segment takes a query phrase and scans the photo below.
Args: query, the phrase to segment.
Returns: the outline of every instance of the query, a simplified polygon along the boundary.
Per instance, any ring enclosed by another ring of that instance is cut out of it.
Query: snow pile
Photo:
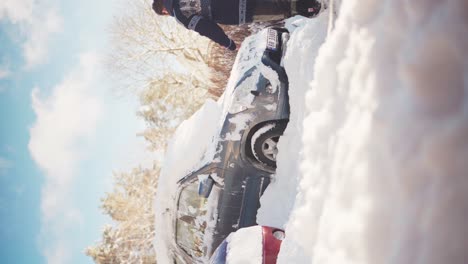
[[[297,105],[291,104],[295,120],[287,130],[280,142],[280,148],[277,181],[269,187],[278,188],[277,182],[286,185],[282,187],[294,196],[289,181],[294,181],[294,175],[299,175],[299,187],[291,215],[277,215],[269,209],[272,219],[282,225],[287,217],[286,236],[279,257],[279,263],[463,263],[468,259],[468,230],[466,224],[468,212],[468,1],[453,1],[362,1],[343,1],[335,29],[321,48],[312,72],[313,51],[290,54],[286,65],[291,82],[291,93],[298,92],[298,85],[310,84],[305,103],[307,107],[301,133],[301,111]],[[299,152],[301,143],[294,139],[303,134],[302,160],[299,172],[291,157],[300,158],[288,146],[294,144]],[[310,21],[296,33],[313,35],[315,21]],[[291,202],[282,192],[276,192],[275,203]],[[293,52],[305,39],[296,37],[289,52]],[[262,202],[262,210],[266,210],[271,198]],[[308,70],[295,77],[292,72],[302,71],[305,66]],[[259,218],[264,222],[268,215],[260,213]]]
[[[324,43],[327,33],[328,17],[328,13],[322,13],[319,17],[312,19],[297,16],[286,21],[286,26],[291,33],[284,61],[284,66],[288,75],[289,83],[290,111],[291,109],[290,120],[278,144],[279,151],[277,156],[278,164],[275,178],[273,182],[266,190],[261,199],[261,207],[257,215],[257,222],[263,225],[283,228],[290,216],[290,213],[294,205],[298,183],[297,179],[300,174],[299,168],[302,157],[300,154],[302,147],[301,136],[303,133],[303,124],[305,104],[304,98],[307,91],[314,76],[314,62],[320,47]]]
[[[232,234],[227,238],[228,243],[226,263],[229,264],[262,264],[263,260],[263,247],[262,249],[263,241],[262,229],[258,226],[252,226],[254,227],[243,228]]]

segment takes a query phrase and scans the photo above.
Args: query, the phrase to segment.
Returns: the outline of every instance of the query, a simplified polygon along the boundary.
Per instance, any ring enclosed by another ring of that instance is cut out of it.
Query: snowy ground
[[[465,263],[468,258],[468,229],[465,225],[468,211],[468,1],[462,1],[346,0],[340,8],[334,29],[327,38],[328,14],[323,12],[317,19],[294,18],[288,21],[288,27],[293,30],[284,64],[290,79],[291,120],[279,144],[278,167],[275,181],[269,186],[261,200],[262,205],[257,216],[259,224],[286,228],[286,236],[279,257],[278,263]],[[165,166],[184,163],[187,167],[176,166],[176,173],[186,174],[204,152],[206,144],[219,123],[220,105],[209,101],[197,115],[206,117],[201,121],[196,116],[182,125],[170,147],[186,148],[183,155],[169,151]],[[163,179],[159,184],[158,197],[170,200],[169,192],[175,183]],[[156,241],[159,263],[165,263],[163,239],[159,237]],[[194,127],[206,126],[202,134],[194,134]],[[169,223],[157,220],[157,231]],[[156,207],[157,215],[164,215],[164,208]],[[162,175],[175,172],[165,170]]]

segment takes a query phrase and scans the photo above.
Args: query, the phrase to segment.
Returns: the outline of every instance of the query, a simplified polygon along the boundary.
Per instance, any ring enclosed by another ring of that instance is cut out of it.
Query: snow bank
[[[328,13],[324,13],[315,19],[308,19],[303,17],[297,16],[286,21],[286,26],[291,33],[284,61],[284,66],[288,75],[289,83],[290,87],[289,92],[291,113],[289,122],[283,136],[280,139],[278,146],[279,151],[277,156],[278,166],[274,180],[266,190],[260,201],[261,207],[257,215],[257,222],[263,225],[284,228],[295,201],[296,191],[298,183],[297,180],[300,174],[299,167],[301,159],[300,151],[302,148],[301,136],[303,132],[303,127],[302,122],[304,118],[305,101],[304,100],[306,91],[310,88],[310,83],[314,76],[313,71],[314,62],[320,47],[325,40],[327,31],[328,17]]]
[[[173,263],[167,258],[170,256],[167,243],[171,243],[173,234],[172,225],[172,217],[166,209],[174,206],[177,185],[176,184],[177,180],[183,177],[193,170],[197,169],[212,159],[216,150],[208,147],[213,146],[212,142],[218,133],[222,108],[217,103],[212,100],[208,100],[200,110],[195,113],[192,117],[181,124],[169,144],[158,181],[158,187],[154,203],[155,213],[156,213],[155,230],[156,235],[154,241],[157,252],[158,263]],[[198,128],[203,126],[203,130]]]
[[[307,92],[303,134],[303,159],[299,172],[290,158],[300,158],[285,143],[301,146],[293,137],[301,132],[301,128],[288,128],[280,144],[277,183],[288,190],[295,174],[300,174],[299,187],[291,217],[272,214],[274,223],[282,224],[287,217],[286,236],[279,257],[279,263],[465,263],[468,258],[468,230],[466,224],[468,210],[468,1],[404,1],[400,0],[374,1],[343,1],[335,29],[320,50],[314,70],[304,61],[313,56],[299,52],[289,56],[286,66],[292,82],[291,92],[297,92],[297,85],[311,84],[311,89]],[[294,63],[305,63],[308,70],[299,76],[293,76],[289,69]],[[297,33],[313,35],[314,22],[310,21]],[[276,192],[278,203],[291,203],[288,197]],[[298,46],[307,39],[293,38],[293,45]],[[296,115],[294,124],[299,125],[301,117]]]
[[[240,229],[234,233],[232,233],[227,239],[228,243],[227,253],[226,264],[263,264],[263,241],[262,228],[258,226],[254,226]]]

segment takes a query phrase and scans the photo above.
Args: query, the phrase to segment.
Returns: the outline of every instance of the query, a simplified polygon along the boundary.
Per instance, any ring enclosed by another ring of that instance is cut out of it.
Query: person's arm
[[[201,35],[209,38],[215,42],[231,50],[235,50],[236,46],[234,42],[229,38],[218,24],[206,19],[201,16],[193,16],[190,21],[187,28],[193,30],[197,32]]]
[[[236,50],[236,44],[227,36],[219,25],[210,20],[206,19],[201,16],[197,15],[193,15],[188,18],[185,17],[178,9],[174,8],[173,12],[176,19],[188,29],[193,30],[197,32],[201,35],[209,38],[215,42],[231,50]]]

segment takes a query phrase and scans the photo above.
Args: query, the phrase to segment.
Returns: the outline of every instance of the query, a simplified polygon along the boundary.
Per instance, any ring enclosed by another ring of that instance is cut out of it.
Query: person
[[[321,6],[320,2],[316,0],[154,0],[152,7],[155,12],[159,15],[168,15],[172,16],[180,23],[184,25],[187,29],[196,31],[201,35],[209,38],[215,42],[231,50],[236,50],[236,43],[226,35],[222,28],[217,24],[232,25],[239,25],[253,22],[280,19],[298,14],[308,17],[313,17],[319,13]]]

